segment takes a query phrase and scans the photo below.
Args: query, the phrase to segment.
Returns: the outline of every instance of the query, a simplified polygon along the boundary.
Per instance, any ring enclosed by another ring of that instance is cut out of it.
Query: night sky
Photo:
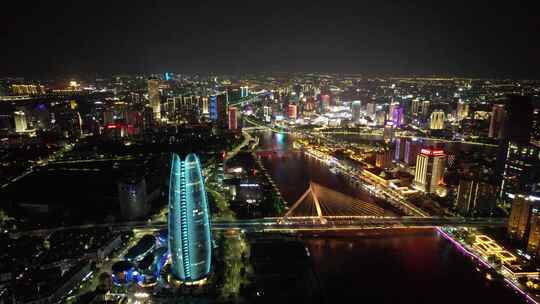
[[[327,72],[403,75],[415,74],[529,78],[540,78],[540,20],[538,10],[516,1],[505,1],[504,6],[491,1],[405,1],[343,1],[306,2],[292,1],[154,1],[111,1],[98,1],[20,1],[14,5],[2,4],[0,11],[0,76],[50,77],[54,76],[144,72],[226,73],[291,71],[296,72]]]

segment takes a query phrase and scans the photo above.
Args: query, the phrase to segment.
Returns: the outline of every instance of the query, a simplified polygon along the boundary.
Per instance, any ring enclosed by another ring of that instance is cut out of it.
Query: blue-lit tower
[[[202,175],[200,162],[196,154],[190,154],[182,161],[177,154],[173,152],[172,157],[169,196],[169,248],[172,260],[171,274],[173,278],[187,284],[196,284],[204,281],[210,272],[211,260],[211,236],[209,218],[208,202]]]

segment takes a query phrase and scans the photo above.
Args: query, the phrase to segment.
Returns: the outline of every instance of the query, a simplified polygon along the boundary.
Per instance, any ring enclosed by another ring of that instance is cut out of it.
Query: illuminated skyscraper
[[[398,162],[404,159],[406,144],[406,139],[404,138],[396,138],[394,141],[395,147],[394,160],[398,161]]]
[[[532,189],[534,184],[537,183],[540,177],[540,148],[536,146],[526,143],[521,143],[510,141],[506,152],[506,161],[505,159],[500,192],[500,198],[508,202],[514,199],[515,195],[521,193],[529,193]]]
[[[531,201],[525,199],[525,197],[519,194],[513,201],[510,215],[508,219],[508,233],[511,238],[520,240],[524,239],[528,230],[531,211],[532,206]]]
[[[173,152],[172,159],[169,195],[169,248],[172,259],[171,273],[173,278],[187,284],[196,284],[204,282],[210,272],[211,260],[211,237],[207,196],[203,182],[201,166],[198,157],[194,154],[190,154],[182,161],[178,155]]]
[[[361,107],[362,105],[360,100],[357,100],[352,102],[351,107],[352,119],[353,123],[358,123],[359,119],[360,121]]]
[[[386,112],[382,110],[378,110],[380,111],[376,111],[375,116],[375,122],[377,126],[381,126],[385,125]]]
[[[540,108],[536,108],[533,110],[532,125],[531,138],[530,140],[531,144],[536,145],[534,146],[540,147]]]
[[[446,156],[443,150],[429,149],[421,149],[420,155],[418,153],[416,164],[414,181],[413,182],[414,187],[422,191],[429,193],[434,193],[442,182],[445,169],[446,160]]]
[[[218,95],[216,100],[217,104],[216,106],[217,112],[217,123],[219,127],[223,129],[227,129],[228,127],[228,98],[229,98],[227,93],[223,93],[223,94]]]
[[[392,121],[394,125],[394,126],[398,127],[402,125],[404,122],[404,114],[403,109],[401,106],[397,106],[392,109]]]
[[[238,112],[236,107],[230,107],[229,110],[228,117],[229,121],[228,122],[228,126],[229,130],[237,130],[238,128]]]
[[[249,94],[249,88],[246,86],[241,86],[240,89],[240,97],[243,98],[248,96]]]
[[[294,120],[298,119],[297,118],[297,105],[291,104],[289,104],[288,107],[288,115],[289,119]]]
[[[469,103],[464,102],[460,100],[457,105],[457,110],[456,112],[457,116],[457,120],[460,121],[468,117],[469,111]]]
[[[387,143],[391,142],[393,138],[394,134],[394,128],[393,123],[389,121],[386,124],[384,127],[383,132],[383,140]]]
[[[420,149],[420,144],[419,142],[415,140],[410,140],[412,141],[407,141],[405,145],[404,160],[406,164],[411,165],[415,165],[416,163],[417,155]]]
[[[161,104],[159,88],[159,79],[155,78],[149,78],[147,83],[148,85],[148,96],[151,108],[152,108],[153,114],[155,120],[160,120],[161,118]]]
[[[497,190],[495,186],[481,179],[480,176],[461,176],[459,181],[456,199],[456,207],[459,213],[464,216],[479,215],[490,215],[495,205],[496,197],[496,192]]]
[[[530,223],[530,227],[527,244],[527,251],[531,254],[535,256],[540,256],[540,208],[538,208],[538,205],[533,205],[531,209]]]
[[[489,130],[489,134],[488,134],[490,138],[495,138],[499,139],[501,138],[503,133],[504,123],[506,117],[506,113],[505,106],[502,104],[494,104],[492,110],[490,123]]]
[[[392,153],[390,149],[384,149],[376,153],[376,166],[380,168],[390,168],[392,164]]]
[[[444,127],[445,113],[441,110],[437,110],[433,112],[432,112],[430,120],[430,129],[435,130],[440,130],[444,129]]]
[[[27,128],[27,122],[25,112],[21,111],[15,111],[14,114],[15,128],[16,132],[22,132],[26,130]]]
[[[202,115],[209,115],[209,98],[205,96],[204,96],[200,98],[200,110]]]

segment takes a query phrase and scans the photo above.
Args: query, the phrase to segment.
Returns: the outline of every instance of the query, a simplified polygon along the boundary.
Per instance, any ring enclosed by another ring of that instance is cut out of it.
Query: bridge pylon
[[[322,224],[326,224],[327,222],[323,215],[321,206],[319,201],[313,190],[313,184],[311,181],[308,188],[301,196],[291,207],[285,214],[282,218],[282,220],[286,220],[298,207],[306,198],[310,195],[313,201],[313,204],[315,208],[316,213],[316,217],[318,217],[318,219]]]

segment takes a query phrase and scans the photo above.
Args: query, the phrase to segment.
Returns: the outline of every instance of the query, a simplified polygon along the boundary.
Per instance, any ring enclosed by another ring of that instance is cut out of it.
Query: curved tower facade
[[[182,161],[177,154],[173,152],[172,159],[169,195],[169,248],[172,259],[172,277],[187,284],[197,283],[205,279],[210,272],[211,258],[211,238],[207,195],[204,186],[200,162],[196,154],[190,154]]]

